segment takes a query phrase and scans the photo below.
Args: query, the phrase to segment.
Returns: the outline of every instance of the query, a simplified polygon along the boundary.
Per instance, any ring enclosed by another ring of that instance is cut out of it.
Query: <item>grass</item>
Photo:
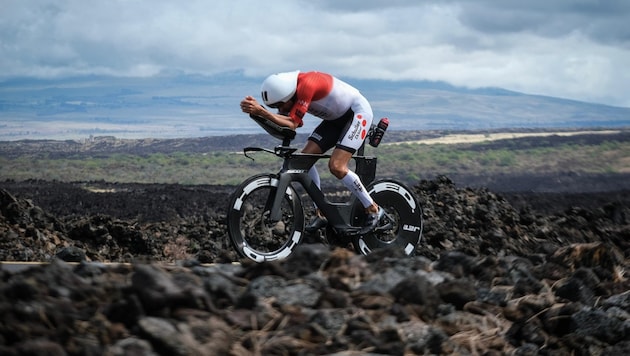
[[[382,145],[376,150],[370,147],[365,152],[369,155],[378,154],[378,177],[389,177],[412,182],[442,174],[466,174],[481,175],[515,173],[543,173],[564,172],[587,173],[627,173],[630,154],[630,142],[613,140],[592,144],[580,144],[568,143],[538,146],[526,145],[519,147],[509,143],[501,146],[486,143],[466,144],[437,144],[431,145],[412,143]],[[170,154],[157,153],[143,156],[119,153],[60,158],[26,155],[11,159],[0,156],[0,180],[24,180],[35,179],[65,181],[102,181],[126,183],[166,183],[236,185],[247,177],[260,172],[275,172],[279,170],[281,161],[274,156],[266,153],[254,153],[255,162],[238,153],[228,152],[194,153],[177,152]],[[326,171],[326,164],[320,160],[318,164],[324,181],[333,179]]]

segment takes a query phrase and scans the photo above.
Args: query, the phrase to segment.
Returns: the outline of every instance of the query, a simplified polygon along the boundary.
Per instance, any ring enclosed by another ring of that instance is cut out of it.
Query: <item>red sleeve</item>
[[[332,89],[333,79],[331,75],[325,73],[315,72],[307,72],[298,74],[298,82],[296,90],[296,101],[289,113],[289,117],[301,127],[303,124],[303,118],[307,111],[312,101],[320,100],[330,93]]]

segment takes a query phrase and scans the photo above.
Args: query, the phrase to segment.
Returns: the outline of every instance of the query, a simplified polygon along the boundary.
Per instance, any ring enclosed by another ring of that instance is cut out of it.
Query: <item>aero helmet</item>
[[[297,71],[273,74],[266,78],[262,85],[261,91],[262,99],[267,106],[287,101],[295,94],[297,85],[297,78],[300,71]]]

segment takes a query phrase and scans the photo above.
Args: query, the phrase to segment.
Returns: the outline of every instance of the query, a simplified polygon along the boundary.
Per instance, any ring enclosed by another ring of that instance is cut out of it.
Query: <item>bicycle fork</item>
[[[299,154],[292,154],[284,157],[283,165],[281,170],[278,174],[278,180],[277,189],[273,198],[269,219],[273,222],[277,222],[282,218],[280,209],[284,196],[292,181],[299,181],[306,189],[312,182],[311,178],[308,176],[308,172],[313,165],[320,159],[328,156],[321,155]]]
[[[273,199],[271,204],[267,203],[267,207],[270,207],[270,211],[269,218],[270,222],[274,223],[280,221],[282,217],[281,214],[281,205],[283,201],[284,196],[287,192],[289,184],[292,180],[290,174],[280,174],[279,176],[278,183],[276,189],[275,194],[270,194],[269,199]]]

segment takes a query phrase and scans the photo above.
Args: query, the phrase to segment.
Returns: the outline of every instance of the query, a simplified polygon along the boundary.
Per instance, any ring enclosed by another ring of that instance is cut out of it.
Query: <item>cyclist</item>
[[[321,154],[334,147],[328,166],[331,173],[345,185],[359,199],[366,211],[366,221],[360,233],[366,233],[375,229],[384,214],[384,210],[376,204],[366,190],[358,175],[348,168],[348,164],[354,154],[364,142],[373,120],[373,113],[369,102],[356,88],[329,74],[315,71],[309,72],[293,71],[273,74],[267,77],[262,84],[261,93],[263,102],[270,108],[277,109],[277,113],[272,113],[260,104],[251,96],[247,96],[240,102],[241,110],[245,113],[262,117],[272,121],[279,125],[294,129],[303,126],[303,117],[308,113],[323,120],[310,135],[301,152],[311,154]],[[315,217],[306,228],[310,233],[326,226],[327,221],[318,208]],[[320,188],[320,176],[314,165],[308,173],[315,184]]]

